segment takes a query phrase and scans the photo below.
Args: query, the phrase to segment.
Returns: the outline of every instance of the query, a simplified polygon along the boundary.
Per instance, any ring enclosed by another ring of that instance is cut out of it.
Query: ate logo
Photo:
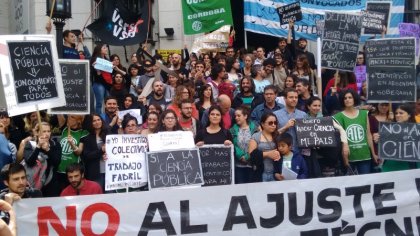
[[[362,126],[358,124],[353,124],[346,128],[347,137],[350,141],[354,143],[358,143],[364,140],[365,134],[365,132]]]
[[[200,31],[202,28],[202,23],[199,21],[194,21],[192,25],[192,29],[195,31]]]

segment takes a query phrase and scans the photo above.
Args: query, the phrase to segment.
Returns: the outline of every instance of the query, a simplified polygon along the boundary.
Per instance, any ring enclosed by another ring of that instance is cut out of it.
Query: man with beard
[[[251,109],[255,108],[258,105],[264,102],[262,96],[256,93],[255,92],[255,86],[252,79],[246,77],[241,80],[239,85],[240,93],[237,94],[233,100],[232,108],[235,109],[241,106],[241,105],[245,105]]]
[[[306,105],[307,102],[312,96],[310,92],[309,85],[309,81],[305,79],[299,79],[296,83],[296,90],[298,94],[298,99],[297,108],[302,111],[307,112],[308,112]]]
[[[152,89],[153,89],[152,93],[146,98],[141,96],[139,98],[139,102],[147,106],[150,104],[159,104],[164,111],[169,103],[165,98],[164,95],[164,84],[159,80],[155,80],[152,85]]]
[[[154,64],[151,60],[147,59],[146,59],[143,64],[143,65],[145,72],[144,74],[139,77],[137,87],[136,85],[136,90],[138,94],[141,94],[143,90],[151,79],[153,79],[155,76],[153,68]]]
[[[277,111],[283,108],[283,105],[278,103],[275,101],[277,94],[277,88],[273,85],[269,85],[264,88],[264,92],[263,94],[265,102],[255,107],[252,113],[251,114],[251,120],[255,122],[255,124],[260,124],[261,116],[265,113]]]
[[[263,64],[264,70],[266,75],[264,79],[268,80],[273,85],[275,80],[273,70],[274,72],[274,67],[276,66],[276,62],[275,59],[271,58],[268,58],[264,60]]]
[[[179,53],[173,53],[172,56],[171,66],[168,68],[173,71],[177,74],[179,75],[180,83],[183,84],[184,80],[187,80],[188,78],[189,73],[188,70],[183,67],[181,63],[182,61],[181,55],[177,54]],[[168,78],[167,75],[167,73],[161,73],[162,78],[164,83],[166,83]]]
[[[188,99],[185,99],[181,101],[181,117],[178,117],[178,121],[184,131],[192,131],[194,136],[194,138],[197,132],[200,128],[200,122],[194,118],[192,117],[192,113],[193,105],[192,101]]]
[[[317,69],[315,62],[315,58],[313,53],[309,52],[307,49],[307,39],[301,37],[298,41],[298,45],[297,45],[294,58],[296,58],[301,54],[307,55],[306,56],[307,58],[310,66],[313,70]],[[292,43],[292,32],[290,32],[294,30],[294,23],[295,22],[291,21],[289,23],[289,31],[287,41],[287,42],[290,46]]]
[[[112,134],[118,134],[118,129],[119,127],[117,123],[118,121],[118,105],[116,97],[112,96],[109,96],[105,98],[105,112],[100,115],[110,130]]]
[[[77,163],[76,163],[69,165],[66,170],[67,177],[70,184],[70,185],[65,188],[61,193],[60,196],[69,196],[86,195],[103,194],[101,186],[97,183],[93,181],[87,180],[84,177],[84,168],[81,164]]]
[[[1,171],[1,177],[4,183],[8,188],[4,189],[0,192],[0,198],[12,204],[14,200],[19,199],[15,197],[26,198],[38,198],[43,196],[40,190],[28,187],[27,177],[25,168],[22,164],[16,163],[12,163],[4,166]]]

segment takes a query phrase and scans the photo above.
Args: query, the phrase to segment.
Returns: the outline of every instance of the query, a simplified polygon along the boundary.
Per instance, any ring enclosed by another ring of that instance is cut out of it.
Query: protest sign
[[[398,38],[396,39],[386,39],[368,40],[366,43],[366,75],[368,83],[367,84],[367,98],[369,102],[408,102],[416,100],[416,80],[415,57],[415,38]]]
[[[147,184],[146,158],[147,144],[147,137],[140,135],[106,135],[106,149],[107,159],[105,165],[105,190],[112,190],[131,187],[135,188],[137,187],[141,187]]]
[[[360,235],[370,236],[389,235],[418,235],[419,213],[420,169],[387,173],[341,177],[296,180],[199,188],[167,189],[161,191],[133,192],[125,194],[104,194],[92,196],[81,196],[54,198],[30,198],[17,201],[13,204],[17,216],[17,235],[159,235],[257,235],[317,236]]]
[[[226,25],[212,32],[195,38],[192,47],[191,51],[195,53],[221,52],[225,52],[228,45],[229,39],[230,26]]]
[[[305,147],[303,148],[312,147],[335,147],[337,144],[335,136],[335,129],[333,125],[332,118],[330,117],[323,117],[321,118],[297,119],[295,124],[296,128],[296,132],[298,144],[298,147]]]
[[[342,70],[347,71],[353,71],[355,65],[358,52],[361,29],[361,15],[343,14],[339,14],[331,12],[326,12],[321,53],[321,65],[325,68]]]
[[[383,24],[388,30],[388,26],[390,11],[392,3],[391,1],[368,1],[366,5],[366,11],[370,12],[374,12],[381,13],[384,15]],[[367,28],[364,30],[364,34],[380,34],[382,30]]]
[[[204,186],[225,185],[229,185],[234,183],[234,163],[233,146],[217,145],[205,145],[200,147],[199,147],[201,163],[202,168],[203,172],[204,182],[205,182]]]
[[[412,37],[416,38],[416,58],[419,54],[419,48],[420,40],[419,42],[420,36],[420,26],[419,24],[409,23],[401,23],[398,25],[399,31],[400,38],[401,37]]]
[[[59,62],[61,70],[62,77],[65,95],[66,105],[61,107],[52,108],[49,112],[51,114],[89,114],[90,110],[90,83],[89,60],[76,60],[60,59]]]
[[[366,81],[366,66],[364,65],[356,65],[358,66],[355,66],[353,73],[354,72],[356,78],[356,82],[358,90],[360,93],[362,86],[363,82]]]
[[[160,49],[155,51],[162,56],[162,60],[165,62],[167,61],[169,56],[174,53],[176,53],[180,55],[182,54],[182,50],[180,49],[170,49],[172,50],[166,49]]]
[[[408,161],[416,162],[420,162],[420,124],[412,123],[380,123],[379,132],[380,137],[379,140],[379,158],[387,160]]]
[[[112,62],[108,61],[108,60],[97,57],[95,62],[94,67],[96,70],[99,70],[107,72],[112,73],[113,69],[113,66]]]
[[[126,110],[118,111],[118,115],[119,119],[123,120],[124,116],[127,114],[129,114],[137,119],[138,124],[142,124],[142,118],[140,109],[128,109],[130,110]]]
[[[173,131],[169,132],[160,132],[153,134],[148,134],[149,150],[151,152],[167,150],[187,149],[191,149],[195,148],[195,144],[192,132],[188,131]]]
[[[198,186],[204,184],[200,161],[199,152],[197,148],[192,149],[174,150],[167,151],[153,152],[147,152],[147,160],[149,183],[149,189],[188,186]]]
[[[47,35],[4,35],[0,37],[0,65],[1,69],[2,85],[4,92],[4,97],[1,98],[0,105],[4,107],[6,106],[10,116],[22,114],[38,110],[48,109],[65,105],[65,100],[63,86],[55,43],[53,36]]]
[[[325,20],[317,20],[316,23],[316,29],[317,35],[320,39],[321,38],[323,37],[323,33],[325,25]]]
[[[385,13],[370,11],[362,11],[363,16],[362,19],[362,27],[366,30],[364,31],[368,30],[372,32],[376,32],[377,34],[381,34],[383,30],[383,28],[386,24],[385,19],[386,21],[386,15]]]
[[[277,8],[277,11],[279,15],[280,20],[280,24],[288,24],[291,20],[295,22],[302,20],[302,13],[300,5],[300,2],[296,2],[294,3],[282,6]]]

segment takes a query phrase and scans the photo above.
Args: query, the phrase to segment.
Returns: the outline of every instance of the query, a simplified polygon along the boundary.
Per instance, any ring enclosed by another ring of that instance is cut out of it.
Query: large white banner
[[[18,221],[18,235],[164,235],[247,235],[328,236],[351,235],[377,236],[388,235],[419,235],[420,213],[419,208],[420,196],[420,170],[411,170],[398,172],[355,176],[263,183],[184,189],[171,189],[159,191],[59,198],[37,199],[26,199],[16,202],[14,206],[16,210]]]
[[[112,190],[131,187],[140,187],[146,185],[148,180],[147,176],[146,165],[147,137],[140,135],[106,135],[106,147],[107,159],[105,165],[105,190]]]

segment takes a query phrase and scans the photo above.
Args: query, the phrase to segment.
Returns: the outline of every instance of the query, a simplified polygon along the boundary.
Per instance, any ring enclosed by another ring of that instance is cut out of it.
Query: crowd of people
[[[172,53],[165,62],[158,53],[151,58],[133,54],[127,70],[121,63],[120,57],[115,54],[108,56],[108,45],[98,44],[91,55],[86,49],[79,53],[74,46],[74,33],[65,31],[65,56],[73,59],[90,58],[92,83],[95,104],[90,115],[53,115],[34,112],[10,118],[4,109],[0,114],[0,139],[2,189],[0,198],[11,203],[17,198],[68,196],[105,193],[105,162],[110,157],[105,148],[105,137],[110,134],[136,134],[147,135],[159,132],[182,131],[192,132],[197,146],[209,144],[222,144],[233,147],[235,164],[235,184],[283,180],[282,171],[285,167],[296,173],[298,179],[326,177],[356,173],[361,174],[417,168],[416,163],[392,161],[384,161],[378,158],[379,122],[419,122],[420,102],[409,104],[366,104],[366,82],[357,83],[353,72],[322,70],[322,83],[317,83],[315,57],[307,48],[307,41],[303,37],[295,42],[290,32],[287,38],[280,38],[276,49],[267,53],[263,47],[258,47],[253,51],[228,47],[224,53],[218,52],[191,54],[185,49],[183,54]],[[338,146],[334,147],[299,148],[296,141],[296,119],[313,119],[323,116],[333,116]],[[115,67],[112,73],[95,69],[96,58],[110,60]],[[117,111],[139,109],[143,122],[129,114],[120,119]],[[364,65],[364,52],[360,52],[356,65]],[[136,190],[147,190],[147,186]],[[168,69],[161,69],[164,64]]]

